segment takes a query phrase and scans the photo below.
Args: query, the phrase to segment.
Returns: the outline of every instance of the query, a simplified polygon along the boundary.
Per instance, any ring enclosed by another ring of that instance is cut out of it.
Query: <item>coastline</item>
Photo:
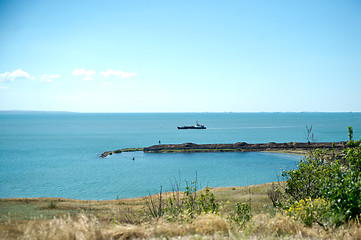
[[[24,198],[0,198],[0,221],[13,219],[18,220],[27,220],[40,218],[43,219],[48,219],[65,214],[73,213],[79,214],[85,211],[101,218],[109,216],[112,211],[116,211],[120,213],[126,214],[129,209],[135,210],[139,210],[146,205],[150,198],[155,198],[160,195],[158,193],[150,195],[133,198],[123,198],[108,200],[94,200],[72,199],[52,197]],[[232,205],[238,200],[239,194],[249,195],[250,188],[253,193],[255,198],[262,196],[263,202],[268,201],[267,190],[271,187],[272,183],[263,183],[254,185],[221,187],[210,188],[210,191],[215,194],[218,200],[224,203],[229,200]],[[162,195],[165,198],[172,196],[173,192],[163,192]],[[260,202],[260,209],[262,206]]]
[[[291,154],[304,155],[307,151],[317,149],[327,149],[342,150],[347,147],[345,140],[340,142],[312,142],[306,143],[300,142],[278,143],[273,142],[265,143],[250,144],[243,142],[239,142],[232,144],[197,144],[193,143],[173,144],[164,144],[154,145],[149,147],[139,148],[131,148],[119,149],[111,151],[107,151],[103,152],[100,156],[101,158],[105,158],[110,155],[123,152],[142,151],[146,153],[166,153],[209,152],[278,152]]]
[[[111,200],[92,200],[70,199],[52,197],[26,198],[14,198],[0,199],[0,232],[5,239],[19,239],[19,235],[28,238],[30,232],[34,239],[57,239],[60,233],[75,239],[79,234],[90,233],[88,238],[111,239],[128,239],[133,238],[152,239],[165,236],[174,239],[199,237],[214,236],[241,236],[236,234],[243,234],[242,228],[234,228],[234,222],[230,221],[235,211],[241,203],[245,206],[250,206],[245,214],[251,217],[251,221],[244,222],[247,228],[263,225],[265,221],[270,223],[265,230],[255,232],[255,236],[262,236],[269,235],[269,228],[276,233],[283,222],[287,225],[286,234],[293,234],[293,229],[303,236],[306,236],[298,228],[307,233],[315,229],[319,232],[319,228],[307,228],[289,217],[277,214],[272,193],[276,193],[279,187],[284,188],[286,181],[277,181],[253,185],[221,187],[202,189],[197,190],[204,198],[217,199],[216,206],[220,206],[220,213],[210,212],[205,212],[178,223],[176,219],[182,219],[183,215],[172,218],[167,215],[151,215],[160,209],[165,200],[175,201],[182,198],[187,194],[180,189],[172,192],[160,192],[155,194],[133,198],[119,198]],[[158,145],[140,149],[145,152],[172,152],[183,152],[187,150],[204,151],[208,149],[219,152],[230,151],[246,151],[273,152],[290,154],[305,155],[310,150],[318,148],[323,149],[332,149],[332,156],[347,147],[345,142],[337,143],[323,143],[311,144],[307,143],[261,144],[243,144],[243,149],[229,148],[230,145],[214,144],[199,145],[195,144],[179,144],[163,147],[160,150]],[[317,238],[324,236],[326,232],[320,232]],[[127,151],[139,151],[139,148],[124,150]],[[49,232],[54,234],[55,238],[49,238]],[[346,231],[353,231],[353,228],[346,228]],[[289,232],[289,226],[292,226],[292,232]],[[39,238],[40,234],[46,238]],[[208,227],[202,230],[203,225]],[[236,147],[239,143],[231,145]],[[331,231],[330,236],[335,233]]]
[[[299,143],[295,142],[285,143],[273,143],[275,142],[256,144],[248,144],[243,142],[239,142],[234,144],[196,144],[192,143],[174,144],[167,144],[155,145],[143,148],[127,148],[103,152],[100,156],[101,158],[105,158],[110,155],[118,153],[127,152],[142,151],[146,153],[188,153],[198,152],[202,153],[213,152],[264,152],[288,154],[303,156],[305,156],[309,150],[320,149],[334,149],[339,152],[340,150],[347,149],[346,142],[342,141],[341,142]],[[54,197],[16,198],[0,198],[0,203],[9,202],[49,202],[53,201],[66,202],[82,202],[86,203],[93,202],[95,203],[100,202],[112,202],[121,200],[127,202],[138,201],[142,201],[148,196],[139,196],[141,197],[129,198],[122,198],[115,200],[94,200],[70,199]],[[234,186],[229,186],[227,187],[216,187],[211,189],[214,191],[218,191],[218,189],[228,189],[236,187]],[[258,185],[249,185],[245,186],[238,186],[235,188],[240,188],[258,186]],[[267,185],[272,183],[264,183],[260,185]]]

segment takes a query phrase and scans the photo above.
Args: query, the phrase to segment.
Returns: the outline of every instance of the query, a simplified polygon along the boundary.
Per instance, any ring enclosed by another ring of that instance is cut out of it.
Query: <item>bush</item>
[[[310,226],[314,222],[324,225],[325,218],[329,223],[333,222],[337,226],[342,224],[359,218],[361,214],[361,147],[358,141],[353,141],[352,136],[353,132],[351,127],[349,127],[349,138],[348,149],[344,150],[344,165],[337,160],[332,161],[328,160],[327,152],[318,150],[311,152],[309,156],[299,162],[298,169],[281,173],[287,179],[286,183],[285,192],[288,202],[284,207],[290,215]],[[329,211],[332,216],[327,216]]]
[[[306,198],[308,199],[302,199],[299,201],[297,201],[286,210],[285,211],[287,214],[293,218],[302,222],[306,225],[311,227],[313,223],[317,223],[322,226],[324,226],[328,223],[326,223],[327,219],[326,219],[330,204],[325,200],[322,198],[317,198],[312,200],[311,198]]]
[[[196,200],[196,209],[195,209],[198,214],[203,213],[213,213],[213,214],[217,213],[219,208],[219,204],[216,201],[214,194],[210,192],[210,191],[209,187],[206,187],[205,190],[201,191],[199,196]]]
[[[309,198],[314,199],[318,198],[322,196],[322,192],[324,185],[324,178],[330,175],[330,164],[325,159],[325,152],[317,149],[309,154],[311,155],[301,161],[298,165],[298,169],[289,171],[288,172],[284,171],[282,172],[282,176],[287,179],[285,188],[285,192],[288,197],[289,201],[292,203],[299,200]]]
[[[159,194],[155,196],[148,196],[146,203],[146,207],[143,211],[144,217],[158,218],[164,216],[171,221],[178,221],[176,220],[187,221],[193,219],[198,215],[203,214],[214,214],[218,213],[219,208],[219,204],[216,199],[213,193],[211,193],[209,186],[199,192],[197,189],[197,182],[193,180],[189,186],[188,182],[183,193],[179,191],[179,184],[176,184],[176,189],[173,190],[172,196],[164,199],[164,194],[162,194],[162,187]]]
[[[275,184],[273,181],[271,187],[267,192],[267,194],[270,199],[272,202],[273,207],[277,207],[281,205],[281,201],[283,196],[282,197],[281,187],[279,183],[278,182],[278,186],[275,186]]]
[[[252,216],[250,210],[251,210],[249,205],[246,203],[237,202],[236,204],[236,208],[235,212],[231,213],[231,219],[238,224],[242,225],[243,227],[245,223],[251,220]]]
[[[353,139],[353,130],[351,126],[349,126],[348,129],[348,135],[349,141],[352,141]]]
[[[354,147],[356,148],[351,148],[346,151],[346,166],[342,166],[339,162],[335,162],[332,167],[332,174],[327,178],[325,178],[325,185],[324,189],[323,194],[326,198],[330,200],[331,204],[331,209],[333,213],[338,215],[338,218],[336,224],[340,224],[356,218],[360,216],[361,212],[361,147]]]

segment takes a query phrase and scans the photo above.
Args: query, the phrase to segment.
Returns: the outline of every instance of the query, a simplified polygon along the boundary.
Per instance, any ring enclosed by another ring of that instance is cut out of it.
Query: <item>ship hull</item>
[[[202,127],[188,126],[184,126],[180,127],[176,127],[181,130],[188,129],[206,129],[206,127],[202,126]]]

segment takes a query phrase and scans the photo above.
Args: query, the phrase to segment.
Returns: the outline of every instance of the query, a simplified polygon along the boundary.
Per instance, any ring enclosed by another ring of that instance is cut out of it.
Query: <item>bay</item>
[[[164,190],[171,190],[171,181],[193,181],[196,175],[201,186],[240,186],[263,183],[277,180],[276,175],[282,171],[297,167],[299,156],[271,153],[198,153],[148,154],[141,152],[116,154],[103,159],[98,157],[103,151],[131,147],[142,147],[162,143],[230,143],[241,142],[254,143],[306,141],[306,125],[312,125],[316,140],[320,142],[347,141],[347,126],[353,126],[355,139],[361,136],[361,113],[121,113],[117,114],[93,113],[10,113],[0,113],[0,198],[19,197],[58,197],[95,200],[136,197],[158,192],[161,185]],[[177,126],[194,124],[196,120],[207,126],[207,130],[177,130]]]

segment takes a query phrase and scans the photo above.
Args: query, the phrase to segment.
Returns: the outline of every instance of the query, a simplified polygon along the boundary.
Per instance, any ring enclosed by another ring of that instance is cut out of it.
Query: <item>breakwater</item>
[[[232,144],[197,144],[193,143],[173,144],[166,144],[154,145],[149,147],[139,148],[129,148],[121,149],[110,151],[103,152],[99,157],[104,158],[115,153],[127,152],[136,151],[142,151],[148,153],[164,153],[187,152],[246,152],[269,151],[302,151],[316,149],[329,149],[342,150],[346,148],[346,142],[342,141],[343,142],[309,142],[303,143],[299,142],[279,143],[272,142],[266,143],[250,144],[243,142],[239,142]]]

